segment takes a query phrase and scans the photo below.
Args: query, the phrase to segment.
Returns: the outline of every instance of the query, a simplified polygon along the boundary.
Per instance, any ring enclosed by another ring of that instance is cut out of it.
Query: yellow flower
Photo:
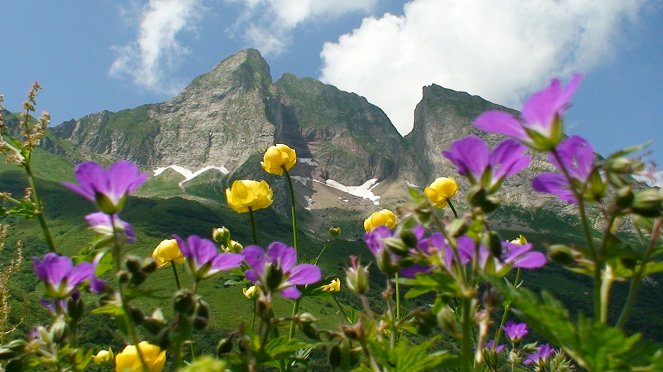
[[[385,209],[375,212],[364,221],[364,227],[367,232],[371,232],[376,228],[383,225],[391,229],[395,228],[397,221],[397,217],[394,213],[387,209]]]
[[[435,180],[432,184],[424,189],[424,193],[434,206],[438,208],[444,208],[447,204],[448,199],[452,198],[458,191],[458,186],[454,178],[450,177],[440,177]]]
[[[110,348],[107,350],[100,350],[96,355],[92,356],[92,361],[96,364],[102,364],[110,362],[113,358],[113,353],[111,349]]]
[[[284,144],[276,144],[276,145],[269,147],[266,151],[264,155],[263,161],[261,161],[261,165],[266,172],[276,175],[284,175],[284,167],[288,172],[296,163],[297,159],[295,150]]]
[[[242,289],[243,293],[246,298],[251,299],[255,297],[256,293],[256,286],[254,285],[255,286],[251,286],[248,288],[244,288]]]
[[[511,243],[520,245],[524,245],[528,243],[526,238],[522,235],[518,235],[520,236],[516,239],[510,241]]]
[[[272,204],[273,192],[265,180],[259,182],[252,180],[235,180],[229,189],[228,187],[225,192],[228,205],[235,211],[239,213],[245,213],[249,212],[249,208],[256,210],[268,207]]]
[[[163,370],[166,360],[166,350],[162,351],[158,346],[150,344],[145,341],[139,343],[138,347],[148,368],[149,372],[159,372]],[[136,347],[133,345],[127,345],[121,353],[117,354],[115,358],[116,372],[135,372],[142,371],[142,365],[138,355]]]
[[[335,278],[327,285],[322,285],[321,287],[322,291],[327,292],[340,292],[341,288],[340,289],[341,284],[340,279],[336,278]]]
[[[153,251],[152,256],[155,261],[159,267],[164,266],[172,261],[176,263],[182,263],[185,261],[185,257],[182,254],[176,240],[174,239],[166,239],[159,243],[157,247]]]

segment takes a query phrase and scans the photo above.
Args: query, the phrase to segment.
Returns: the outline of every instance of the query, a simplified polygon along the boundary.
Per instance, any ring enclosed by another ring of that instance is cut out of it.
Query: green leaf
[[[391,372],[399,372],[397,371],[409,372],[428,371],[438,369],[444,365],[450,366],[451,362],[455,360],[454,356],[445,351],[431,351],[432,347],[441,340],[441,336],[437,336],[417,344],[412,344],[407,338],[402,337],[394,350],[388,350],[381,344],[377,342],[368,343],[370,348],[379,363],[387,370]]]
[[[286,358],[290,356],[299,350],[317,346],[317,343],[311,343],[296,339],[291,339],[289,340],[287,336],[282,336],[275,339],[270,340],[267,344],[265,348],[265,352],[269,355],[271,359],[278,360]]]
[[[420,296],[431,291],[436,291],[440,294],[456,295],[458,291],[458,286],[455,280],[450,276],[445,273],[439,272],[433,272],[431,273],[418,273],[414,279],[403,278],[399,278],[399,283],[411,287],[405,295],[405,298],[409,299]]]

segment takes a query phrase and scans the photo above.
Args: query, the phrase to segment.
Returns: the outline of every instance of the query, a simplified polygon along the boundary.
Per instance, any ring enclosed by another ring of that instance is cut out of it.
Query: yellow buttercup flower
[[[92,356],[92,361],[96,364],[103,364],[112,361],[113,357],[113,353],[111,349],[110,348],[106,350],[100,350],[96,355]]]
[[[522,235],[518,235],[520,236],[516,239],[510,241],[511,243],[520,245],[524,245],[528,243],[527,239]]]
[[[341,288],[340,289],[341,283],[339,278],[335,278],[327,285],[322,285],[321,287],[322,291],[327,292],[340,292]]]
[[[146,341],[142,341],[138,345],[144,360],[148,368],[149,372],[159,372],[163,370],[166,360],[166,350],[162,351],[158,346],[150,344]],[[135,372],[142,371],[142,365],[138,355],[137,348],[133,345],[127,345],[121,353],[117,354],[115,358],[116,372]]]
[[[297,159],[295,150],[284,144],[277,144],[268,148],[265,153],[261,165],[266,172],[276,175],[284,175],[284,167],[288,172],[296,163]]]
[[[391,211],[387,209],[385,209],[375,212],[364,221],[364,227],[366,232],[371,232],[376,228],[383,225],[391,229],[395,228],[397,221],[397,216]]]
[[[256,210],[265,208],[271,205],[273,200],[273,191],[267,183],[266,181],[242,180],[235,180],[229,189],[228,187],[225,192],[228,205],[235,211],[239,213],[245,213],[249,212],[249,208],[252,210]]]
[[[434,206],[438,208],[444,208],[447,204],[448,199],[449,199],[456,195],[458,191],[458,186],[454,178],[450,177],[439,177],[434,182],[424,189],[424,193]]]
[[[164,266],[172,261],[176,263],[182,263],[185,261],[185,257],[182,254],[176,240],[174,239],[166,239],[159,243],[157,247],[153,251],[152,256],[155,261],[159,267]]]

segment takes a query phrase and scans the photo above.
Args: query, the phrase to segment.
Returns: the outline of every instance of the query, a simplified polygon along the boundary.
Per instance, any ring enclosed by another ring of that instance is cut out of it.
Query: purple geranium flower
[[[549,157],[550,162],[554,164],[560,171],[565,170],[571,178],[581,185],[585,184],[591,175],[594,167],[595,153],[590,143],[578,136],[572,136],[562,142]],[[563,175],[558,173],[543,173],[533,179],[533,188],[537,191],[557,195],[560,199],[573,204],[578,203],[567,178]]]
[[[536,352],[527,355],[527,357],[522,364],[526,365],[535,364],[539,366],[543,366],[554,354],[556,352],[555,349],[548,344],[543,344],[538,347]]]
[[[47,290],[47,296],[52,298],[63,299],[69,296],[80,285],[86,281],[90,280],[90,289],[97,293],[103,290],[104,282],[95,277],[94,271],[101,258],[101,254],[96,257],[93,263],[87,262],[82,262],[75,266],[70,258],[66,256],[60,256],[54,253],[47,253],[41,261],[38,257],[33,257],[33,264],[35,272],[38,278],[45,283]]]
[[[501,111],[489,111],[482,114],[475,120],[475,125],[486,131],[508,135],[531,147],[543,150],[551,150],[563,139],[563,130],[561,124],[561,116],[569,106],[570,99],[582,80],[582,75],[576,73],[567,86],[563,87],[558,79],[554,79],[547,88],[532,95],[523,106],[520,120],[512,115]]]
[[[511,341],[511,342],[516,343],[520,341],[524,337],[528,334],[528,329],[526,323],[516,323],[512,321],[508,321],[502,328],[507,336]]]
[[[99,209],[105,213],[110,214],[118,213],[122,208],[126,200],[127,195],[135,191],[147,178],[147,174],[141,173],[138,166],[128,161],[120,160],[111,165],[107,170],[95,162],[85,162],[78,165],[75,171],[76,178],[80,184],[64,183],[63,185],[87,199],[96,203]]]
[[[490,267],[494,268],[497,273],[506,274],[505,272],[499,273],[508,265],[517,268],[532,269],[544,266],[546,262],[546,257],[542,252],[531,251],[534,246],[530,243],[522,245],[513,243],[506,241],[502,243],[503,251],[499,258],[492,256],[489,250],[484,245],[478,244],[468,236],[464,235],[457,239],[457,246],[459,258],[463,266],[473,260],[478,251],[478,260],[479,266],[483,269]],[[452,248],[445,242],[444,265],[449,272],[452,272],[455,260]]]
[[[314,283],[321,279],[321,271],[317,266],[310,264],[301,264],[297,265],[297,258],[295,249],[280,242],[274,242],[269,245],[266,253],[261,247],[254,245],[246,247],[243,252],[245,262],[249,265],[250,269],[245,272],[245,277],[252,282],[258,284],[267,293],[271,293],[271,291],[279,291],[282,296],[294,300],[300,297],[301,293],[296,287],[298,285],[306,285]]]
[[[225,271],[239,267],[244,258],[242,254],[226,253],[219,253],[215,244],[211,241],[200,237],[196,235],[189,236],[186,241],[181,238],[177,235],[173,235],[177,242],[183,256],[186,258],[187,266],[194,277],[198,280],[205,279],[221,271]]]
[[[504,179],[510,177],[529,166],[530,158],[522,153],[526,152],[526,147],[513,140],[506,140],[500,143],[490,153],[486,143],[480,138],[476,136],[468,136],[452,143],[450,149],[441,153],[457,167],[459,173],[467,178],[473,184],[480,184],[490,192],[494,192],[501,184]]]
[[[495,340],[489,340],[485,345],[485,349],[490,350],[494,350],[494,352],[499,354],[505,350],[505,346],[506,345],[502,344],[496,346],[495,344]]]
[[[111,220],[111,216],[102,212],[95,212],[87,215],[85,217],[86,222],[90,225],[91,229],[97,233],[104,236],[113,236],[113,228]],[[115,230],[117,231],[119,239],[128,243],[133,243],[137,240],[132,226],[128,223],[124,221],[117,215],[113,215],[115,226]]]

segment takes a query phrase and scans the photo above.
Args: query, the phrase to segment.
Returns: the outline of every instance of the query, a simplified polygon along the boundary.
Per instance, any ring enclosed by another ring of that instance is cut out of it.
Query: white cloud
[[[414,108],[421,98],[421,87],[432,83],[482,96],[490,101],[518,108],[524,96],[545,85],[554,76],[569,76],[573,71],[586,72],[608,58],[618,42],[625,21],[634,21],[646,0],[527,0],[505,0],[498,2],[491,0],[412,0],[404,5],[404,14],[400,16],[386,14],[379,18],[365,18],[360,27],[323,46],[321,53],[323,64],[321,79],[341,89],[359,93],[384,110],[403,135],[412,129]]]
[[[118,56],[111,66],[109,72],[111,76],[126,77],[130,78],[134,84],[158,93],[173,93],[179,91],[180,85],[166,78],[168,74],[177,64],[182,56],[188,54],[189,50],[178,42],[177,35],[184,30],[193,30],[193,23],[198,19],[203,7],[200,0],[151,0],[143,8],[139,18],[140,22],[137,38],[122,46],[114,46]]]
[[[243,36],[250,45],[260,50],[262,54],[271,55],[280,54],[288,44],[291,32],[300,24],[313,21],[326,22],[333,20],[341,15],[352,12],[369,12],[375,5],[378,0],[226,0],[227,3],[240,4],[242,8],[242,13],[236,23],[231,29],[232,32],[244,31]]]

